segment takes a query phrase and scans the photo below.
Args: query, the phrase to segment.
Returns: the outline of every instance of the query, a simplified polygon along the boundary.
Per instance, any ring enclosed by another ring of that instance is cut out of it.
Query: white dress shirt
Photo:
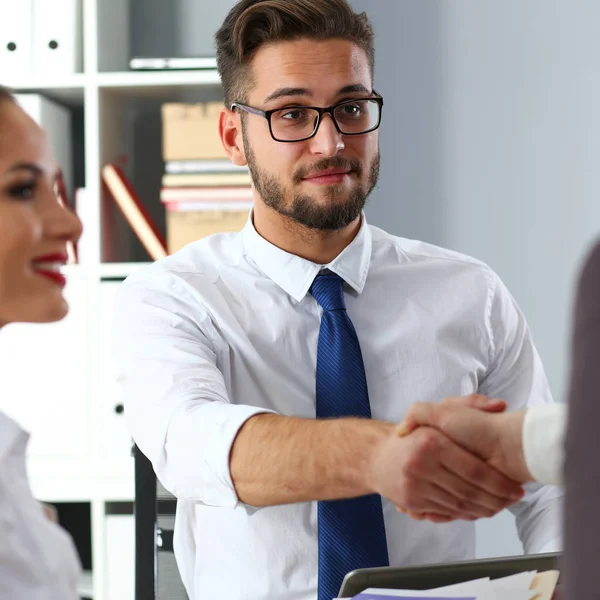
[[[72,540],[68,534],[58,526],[47,519],[39,502],[34,499],[27,480],[25,455],[29,436],[11,419],[0,412],[0,600],[75,600],[79,597],[77,593],[77,584],[80,573],[80,563]]]
[[[526,412],[523,427],[523,450],[526,464],[529,471],[536,481],[548,484],[559,485],[563,483],[564,442],[567,416],[565,404],[553,404],[548,406],[534,407]]]
[[[303,503],[254,509],[239,502],[229,470],[230,449],[241,425],[255,414],[270,411],[289,416],[314,418],[317,345],[322,310],[308,291],[321,266],[276,248],[257,233],[250,218],[242,233],[220,234],[200,240],[129,277],[118,292],[114,328],[114,350],[125,395],[126,417],[134,440],[151,461],[162,484],[179,498],[175,530],[175,551],[182,578],[192,600],[203,598],[313,600],[317,597],[317,503]],[[479,392],[507,400],[511,409],[552,402],[545,375],[522,314],[498,277],[485,265],[473,259],[420,242],[395,237],[365,223],[354,240],[328,267],[345,281],[347,310],[358,333],[365,365],[372,417],[399,423],[410,405]],[[383,508],[391,565],[410,565],[472,558],[475,552],[475,524],[466,521],[440,525],[412,520],[384,499]],[[561,495],[557,489],[535,485],[513,510],[526,552],[559,550]]]

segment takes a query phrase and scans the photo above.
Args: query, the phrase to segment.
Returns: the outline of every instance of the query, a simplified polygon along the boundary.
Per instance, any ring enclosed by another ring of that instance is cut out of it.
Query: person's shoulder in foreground
[[[600,241],[598,241],[589,252],[585,264],[581,277],[581,285],[583,286],[588,285],[595,286],[596,291],[600,285]]]
[[[600,521],[598,517],[598,499],[600,495],[600,471],[597,458],[600,454],[600,438],[598,431],[600,424],[600,404],[599,400],[600,376],[598,361],[600,354],[600,241],[588,253],[581,269],[574,309],[574,324],[572,342],[572,360],[567,429],[566,435],[564,476],[566,493],[565,506],[565,550],[564,567],[567,598],[594,598],[598,597],[597,566],[600,557]]]

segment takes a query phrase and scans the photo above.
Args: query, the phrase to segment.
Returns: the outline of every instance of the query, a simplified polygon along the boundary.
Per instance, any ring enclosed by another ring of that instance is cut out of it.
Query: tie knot
[[[342,278],[336,274],[328,274],[326,275],[318,275],[313,282],[310,292],[324,311],[341,310],[346,310],[345,306],[343,282]]]

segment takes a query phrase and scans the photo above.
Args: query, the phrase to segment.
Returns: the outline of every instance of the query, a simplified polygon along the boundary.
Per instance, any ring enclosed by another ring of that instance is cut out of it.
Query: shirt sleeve
[[[562,476],[564,456],[564,438],[566,422],[566,406],[561,404],[557,404],[539,407],[535,407],[528,410],[525,416],[523,428],[523,447],[525,459],[528,469],[537,482],[556,485],[562,484]]]
[[[239,502],[230,473],[229,462],[230,451],[238,431],[249,418],[259,413],[272,412],[264,408],[232,403],[222,374],[217,365],[217,357],[213,347],[214,327],[208,314],[194,297],[170,273],[160,273],[150,282],[141,278],[130,278],[120,288],[116,298],[113,326],[113,350],[117,371],[117,378],[123,387],[126,420],[134,441],[151,462],[159,479],[166,489],[179,498],[211,506],[236,507]]]
[[[510,410],[515,410],[548,405],[555,405],[539,355],[535,347],[526,321],[516,302],[497,275],[492,274],[490,281],[490,297],[488,319],[490,342],[489,368],[480,383],[479,391],[488,396],[505,400]],[[562,507],[563,491],[557,487],[535,483],[526,485],[526,494],[523,500],[509,509],[515,515],[518,532],[525,551],[528,554],[561,550],[562,544]]]

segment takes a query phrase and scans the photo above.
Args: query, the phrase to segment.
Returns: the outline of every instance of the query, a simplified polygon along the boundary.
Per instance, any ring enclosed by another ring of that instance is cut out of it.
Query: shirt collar
[[[258,234],[253,224],[251,213],[242,235],[245,252],[257,266],[263,272],[274,282],[299,303],[308,292],[314,279],[321,270],[326,268],[340,276],[344,281],[358,293],[363,291],[370,263],[372,244],[371,234],[364,213],[362,213],[361,224],[358,234],[350,244],[332,261],[326,265],[320,265],[285,251],[272,244]]]

